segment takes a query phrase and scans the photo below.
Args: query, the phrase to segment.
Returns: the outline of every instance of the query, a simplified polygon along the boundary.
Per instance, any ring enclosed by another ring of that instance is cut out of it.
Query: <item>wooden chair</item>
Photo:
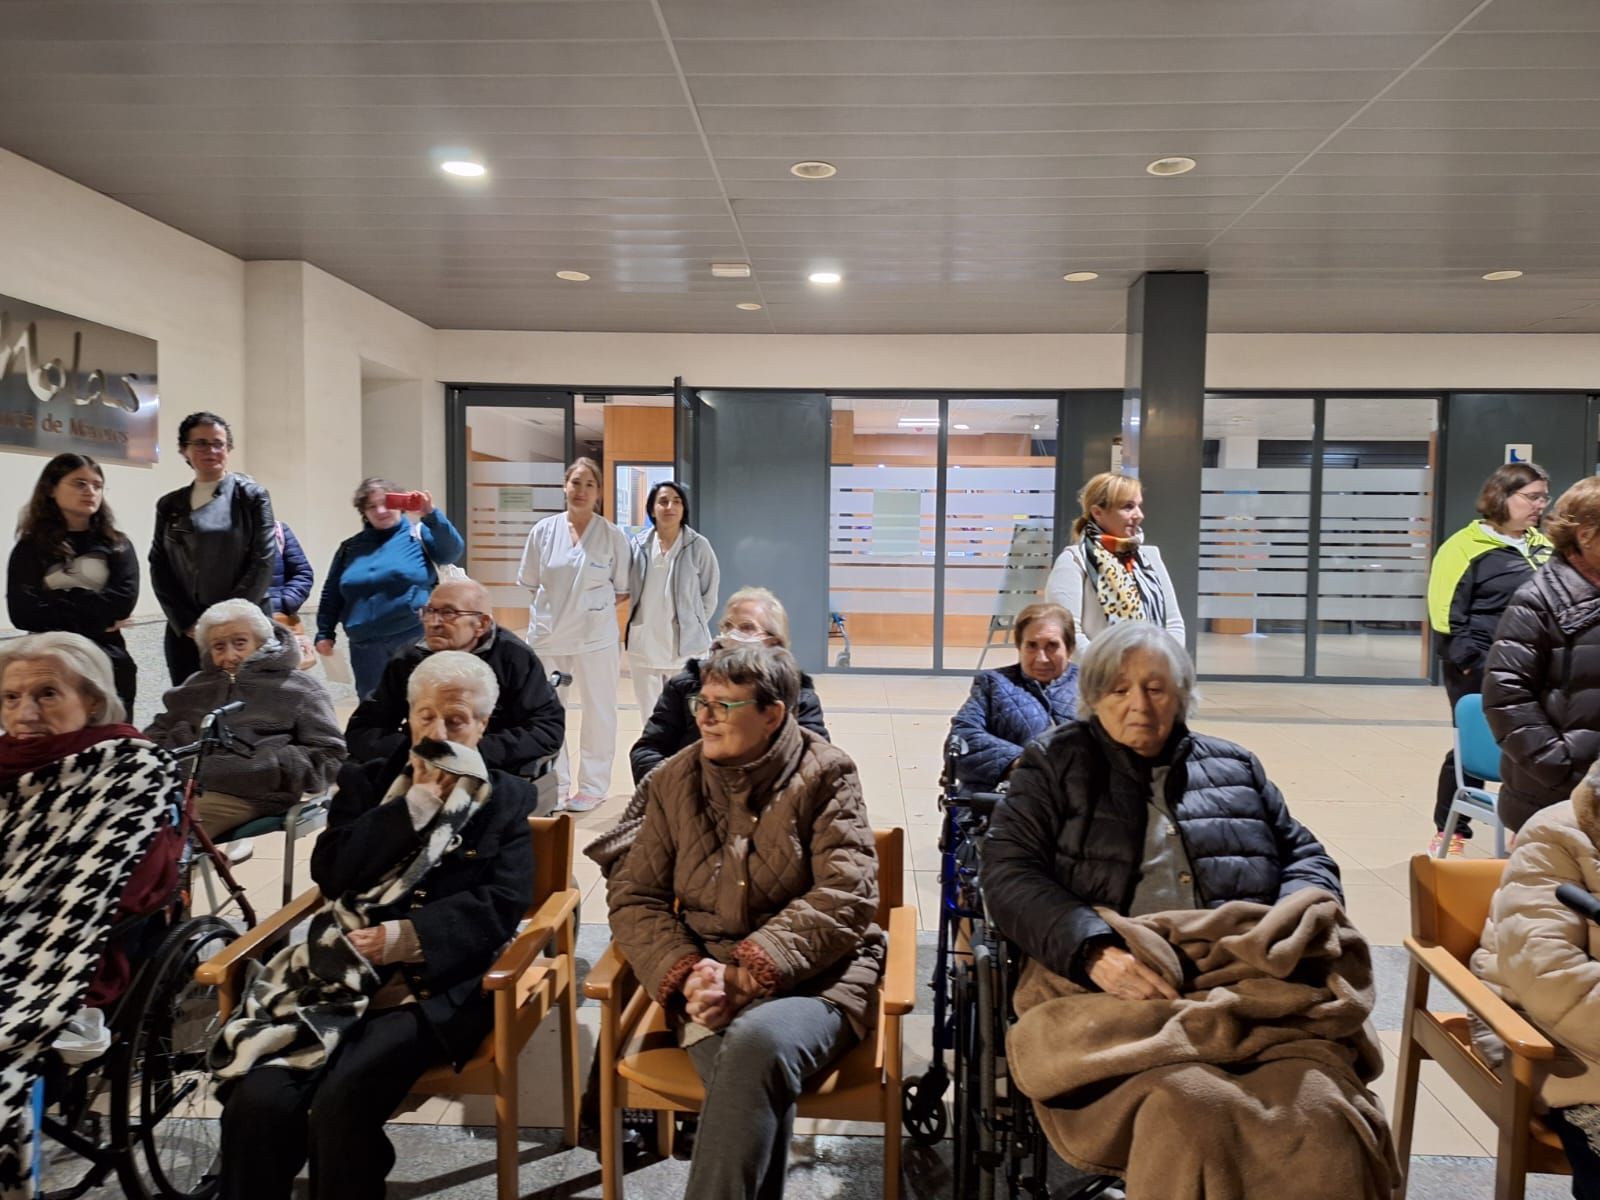
[[[699,1112],[704,1100],[704,1088],[687,1053],[678,1048],[661,1007],[646,993],[613,942],[585,980],[584,991],[602,1005],[599,1057],[602,1183],[604,1200],[621,1200],[623,1195],[622,1110],[649,1109],[657,1112],[658,1149],[665,1156],[672,1152],[673,1112]],[[904,829],[876,830],[880,898],[876,921],[888,936],[886,968],[880,984],[879,1018],[873,1032],[803,1092],[797,1104],[800,1117],[873,1122],[884,1126],[884,1197],[897,1200],[900,1193],[902,1048],[901,1017],[913,1010],[915,1001],[916,911],[902,904]]]
[[[1432,1058],[1498,1126],[1495,1200],[1523,1200],[1526,1172],[1570,1174],[1570,1168],[1559,1140],[1533,1113],[1533,1102],[1556,1051],[1549,1040],[1469,970],[1468,961],[1476,948],[1505,865],[1503,860],[1435,859],[1421,853],[1411,859],[1412,935],[1404,941],[1410,957],[1393,1127],[1402,1170],[1408,1174],[1421,1061]],[[1430,1011],[1426,1008],[1429,980],[1437,980],[1498,1036],[1506,1047],[1505,1063],[1496,1071],[1473,1047],[1467,1014]],[[1405,1199],[1404,1182],[1394,1200]]]
[[[426,1071],[413,1088],[414,1095],[493,1095],[497,1138],[496,1171],[498,1200],[518,1198],[518,1056],[551,1007],[560,1009],[564,1127],[563,1144],[577,1144],[580,1085],[576,1011],[575,917],[580,895],[571,885],[575,830],[572,816],[530,817],[535,868],[534,892],[527,923],[484,976],[483,988],[494,1000],[494,1024],[491,1033],[459,1073],[449,1063]],[[199,967],[196,981],[217,988],[223,1019],[240,1000],[246,961],[263,953],[318,907],[322,896],[314,887]]]

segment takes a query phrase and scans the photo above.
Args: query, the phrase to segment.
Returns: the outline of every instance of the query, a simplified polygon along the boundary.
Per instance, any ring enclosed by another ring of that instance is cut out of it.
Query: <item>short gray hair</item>
[[[197,645],[204,649],[212,629],[216,626],[236,621],[244,621],[263,646],[273,642],[275,635],[275,626],[258,605],[241,598],[233,598],[215,603],[205,610],[195,623],[193,637]]]
[[[799,698],[801,671],[788,649],[757,644],[738,644],[714,651],[701,665],[701,682],[714,678],[736,686],[752,686],[759,707],[766,708],[781,701],[790,715],[795,712]]]
[[[430,604],[433,596],[443,589],[452,588],[464,590],[470,598],[468,602],[493,620],[494,616],[491,597],[486,586],[477,580],[463,574],[449,578],[441,579],[430,594]]]
[[[464,651],[446,650],[429,655],[413,671],[407,683],[407,706],[415,703],[424,689],[431,687],[446,687],[462,690],[469,696],[476,716],[486,720],[492,713],[499,696],[499,683],[492,669],[478,656]]]
[[[736,605],[749,603],[762,605],[767,617],[765,624],[768,633],[779,640],[781,646],[788,647],[790,643],[790,627],[785,607],[775,594],[765,587],[749,586],[739,589],[729,596],[723,610],[724,620]]]
[[[64,673],[76,679],[79,688],[90,702],[90,725],[106,725],[120,723],[127,719],[126,709],[117,694],[110,660],[101,648],[82,635],[59,631],[35,634],[0,643],[0,678],[12,663],[27,660],[47,660],[55,662]]]
[[[1180,715],[1192,716],[1197,700],[1195,668],[1184,647],[1162,628],[1143,621],[1123,621],[1095,637],[1079,663],[1078,692],[1078,709],[1080,717],[1088,718],[1113,686],[1126,658],[1131,654],[1141,651],[1150,652],[1165,662],[1170,680],[1180,699]]]

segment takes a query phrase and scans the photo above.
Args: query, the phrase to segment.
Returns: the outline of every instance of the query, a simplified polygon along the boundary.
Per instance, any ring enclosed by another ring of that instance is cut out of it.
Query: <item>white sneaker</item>
[[[253,839],[248,838],[227,843],[225,849],[230,865],[238,865],[250,860],[253,855]]]
[[[561,807],[570,812],[579,813],[585,813],[591,811],[604,803],[605,797],[600,797],[575,794],[567,799]]]
[[[99,1008],[85,1007],[71,1017],[52,1043],[52,1047],[66,1063],[75,1065],[93,1060],[106,1052],[111,1046],[111,1033],[105,1023],[104,1014]]]

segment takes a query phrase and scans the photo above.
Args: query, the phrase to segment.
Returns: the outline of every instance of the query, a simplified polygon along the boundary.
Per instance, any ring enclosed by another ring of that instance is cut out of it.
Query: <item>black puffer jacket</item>
[[[684,670],[667,680],[653,714],[648,714],[640,736],[629,752],[634,783],[639,783],[654,768],[679,751],[699,740],[699,727],[689,709],[689,697],[700,689],[700,660],[692,658],[686,661]],[[811,676],[802,671],[800,692],[794,714],[798,724],[831,741]]]
[[[981,878],[986,905],[1006,935],[1053,972],[1086,985],[1085,949],[1120,941],[1093,908],[1103,905],[1126,914],[1139,881],[1144,845],[1152,764],[1112,741],[1095,719],[1065,723],[1029,745],[1010,777],[1010,794],[996,806],[983,851]],[[1197,900],[1209,909],[1237,899],[1270,904],[1301,888],[1316,886],[1343,898],[1338,867],[1311,832],[1290,817],[1282,797],[1254,755],[1231,742],[1188,732],[1180,723],[1169,740],[1166,802],[1176,821],[1193,874]]]
[[[1560,557],[1554,557],[1516,592],[1500,621],[1487,660],[1483,693],[1485,715],[1502,751],[1499,812],[1507,828],[1518,829],[1535,811],[1566,799],[1600,754],[1600,590]]]

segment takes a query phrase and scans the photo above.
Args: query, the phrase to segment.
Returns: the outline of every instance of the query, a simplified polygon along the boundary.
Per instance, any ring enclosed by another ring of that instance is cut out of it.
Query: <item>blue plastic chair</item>
[[[1457,816],[1488,821],[1494,828],[1496,858],[1506,858],[1505,829],[1498,815],[1495,793],[1467,785],[1465,776],[1470,775],[1491,783],[1500,783],[1500,750],[1484,715],[1481,695],[1473,694],[1461,697],[1455,708],[1455,760],[1456,789],[1444,827],[1447,832],[1455,831]],[[1436,857],[1444,858],[1448,852],[1450,837],[1443,837]]]

